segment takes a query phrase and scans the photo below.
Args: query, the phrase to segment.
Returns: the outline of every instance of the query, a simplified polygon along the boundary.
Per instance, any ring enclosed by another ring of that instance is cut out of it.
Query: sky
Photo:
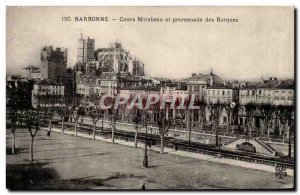
[[[109,42],[120,41],[125,49],[145,63],[145,71],[146,75],[154,77],[183,78],[187,77],[194,73],[208,73],[212,68],[214,73],[227,79],[250,80],[273,76],[280,78],[294,78],[294,13],[292,7],[7,7],[6,36],[6,57],[8,74],[19,74],[23,67],[30,65],[39,65],[41,48],[46,45],[68,48],[68,68],[76,64],[77,54],[77,40],[82,32],[84,37],[95,38],[95,49],[109,46]],[[119,17],[130,18],[145,17],[164,18],[202,18],[204,22],[184,22],[180,23],[164,22],[121,22]],[[74,21],[74,17],[87,17],[92,16],[109,18],[109,22],[82,22]],[[235,23],[217,22],[215,17],[226,18],[235,18],[239,20]],[[70,16],[73,21],[67,22],[61,19],[65,16]],[[215,22],[205,22],[206,17],[215,19]]]

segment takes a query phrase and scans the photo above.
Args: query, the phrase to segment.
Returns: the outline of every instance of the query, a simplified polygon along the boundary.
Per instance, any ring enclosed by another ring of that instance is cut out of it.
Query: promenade
[[[158,148],[148,151],[149,168],[143,168],[143,162],[144,150],[140,144],[138,148],[134,148],[132,143],[127,142],[127,146],[119,140],[116,140],[117,144],[108,143],[109,140],[95,140],[87,139],[86,136],[80,133],[78,137],[72,135],[55,132],[51,132],[51,138],[47,137],[46,131],[39,131],[34,143],[34,162],[28,162],[30,137],[28,131],[18,129],[16,139],[18,153],[15,155],[10,155],[11,135],[10,131],[7,131],[7,187],[10,189],[141,189],[143,184],[145,184],[146,189],[245,189],[256,189],[291,188],[293,185],[293,177],[289,176],[279,179],[272,172],[250,169],[246,167],[233,166],[228,163],[219,163],[217,158],[205,159],[205,155],[192,156],[188,156],[183,152],[166,149],[166,154],[160,154],[156,151]]]

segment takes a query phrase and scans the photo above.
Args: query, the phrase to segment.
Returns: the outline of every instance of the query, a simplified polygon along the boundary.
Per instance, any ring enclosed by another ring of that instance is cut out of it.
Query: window
[[[225,91],[223,89],[222,93],[223,97],[225,95]]]
[[[243,118],[240,118],[240,124],[243,125],[244,123],[244,122]]]

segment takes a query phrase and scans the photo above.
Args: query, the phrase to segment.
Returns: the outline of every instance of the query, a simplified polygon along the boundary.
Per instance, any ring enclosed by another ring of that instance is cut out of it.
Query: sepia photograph
[[[295,171],[296,113],[295,6],[126,6],[122,7],[114,6],[6,6],[6,122],[6,187],[8,191],[57,190],[79,190],[118,191],[185,190],[295,190]]]

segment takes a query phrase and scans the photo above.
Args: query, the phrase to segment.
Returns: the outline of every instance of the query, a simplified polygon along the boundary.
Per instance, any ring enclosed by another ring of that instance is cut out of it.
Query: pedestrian
[[[48,130],[47,135],[50,139],[50,131],[49,132]]]

